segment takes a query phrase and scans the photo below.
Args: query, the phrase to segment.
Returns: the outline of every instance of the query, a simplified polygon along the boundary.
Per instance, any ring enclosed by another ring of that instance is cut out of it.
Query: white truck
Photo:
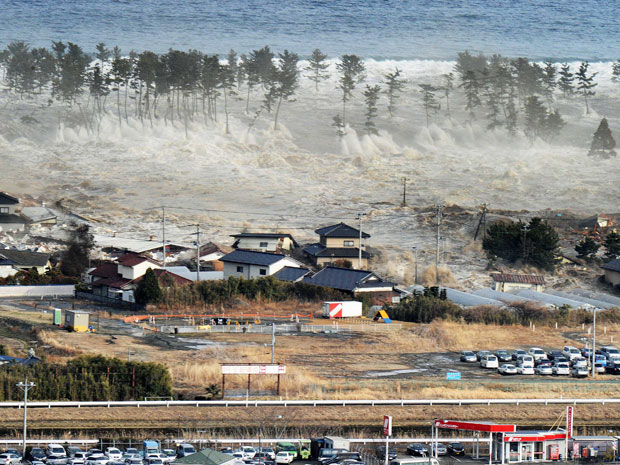
[[[343,318],[362,317],[362,303],[357,301],[330,301],[328,302],[323,302],[322,309],[322,317],[333,319],[336,318]]]
[[[349,450],[350,444],[349,440],[345,438],[340,437],[328,436],[324,436],[324,448],[331,449],[340,449]],[[361,307],[361,302],[360,305]]]

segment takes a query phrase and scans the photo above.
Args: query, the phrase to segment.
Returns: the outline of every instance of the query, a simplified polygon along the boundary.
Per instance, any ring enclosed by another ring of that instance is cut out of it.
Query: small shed
[[[79,310],[67,310],[65,313],[65,326],[68,330],[73,331],[80,332],[84,332],[88,331],[89,325],[89,321],[90,313],[85,311]]]
[[[493,281],[492,289],[496,291],[507,292],[520,289],[530,289],[539,292],[543,291],[545,282],[543,276],[539,275],[518,274],[508,273],[492,273],[491,277]]]

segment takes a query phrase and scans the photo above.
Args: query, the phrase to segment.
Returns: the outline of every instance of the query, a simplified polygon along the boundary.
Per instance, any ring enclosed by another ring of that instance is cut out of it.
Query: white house
[[[236,239],[233,244],[233,248],[238,249],[274,253],[289,252],[298,246],[291,234],[281,233],[241,233],[230,236]]]
[[[301,262],[281,254],[277,254],[240,250],[236,250],[231,253],[221,258],[220,261],[224,263],[224,279],[234,276],[249,279],[273,275],[285,267],[292,267],[297,268],[305,266]]]
[[[132,280],[144,275],[149,268],[153,269],[157,269],[161,268],[160,264],[154,260],[148,258],[137,254],[127,253],[117,259],[118,267],[118,272],[122,277],[124,279]]]
[[[545,282],[543,276],[539,275],[514,274],[506,273],[492,273],[491,277],[493,281],[492,289],[497,291],[506,292],[511,292],[512,290],[529,289],[539,292],[543,291]]]

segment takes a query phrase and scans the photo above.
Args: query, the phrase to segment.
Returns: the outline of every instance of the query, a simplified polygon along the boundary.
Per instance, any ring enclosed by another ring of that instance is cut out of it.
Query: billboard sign
[[[233,364],[221,365],[222,374],[226,375],[239,374],[257,375],[262,374],[271,375],[286,374],[286,365],[267,364],[263,365]]]
[[[385,436],[391,436],[392,434],[392,417],[384,414],[383,431]]]

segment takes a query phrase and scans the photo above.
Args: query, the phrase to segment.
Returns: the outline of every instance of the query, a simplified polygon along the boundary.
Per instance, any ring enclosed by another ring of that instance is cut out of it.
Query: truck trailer
[[[343,318],[362,317],[362,303],[357,301],[330,301],[328,302],[323,302],[322,311],[322,316],[325,318],[335,319],[336,318]]]
[[[324,447],[331,449],[339,449],[350,450],[350,443],[348,439],[340,437],[330,436],[324,436]],[[360,305],[361,307],[361,302]]]

